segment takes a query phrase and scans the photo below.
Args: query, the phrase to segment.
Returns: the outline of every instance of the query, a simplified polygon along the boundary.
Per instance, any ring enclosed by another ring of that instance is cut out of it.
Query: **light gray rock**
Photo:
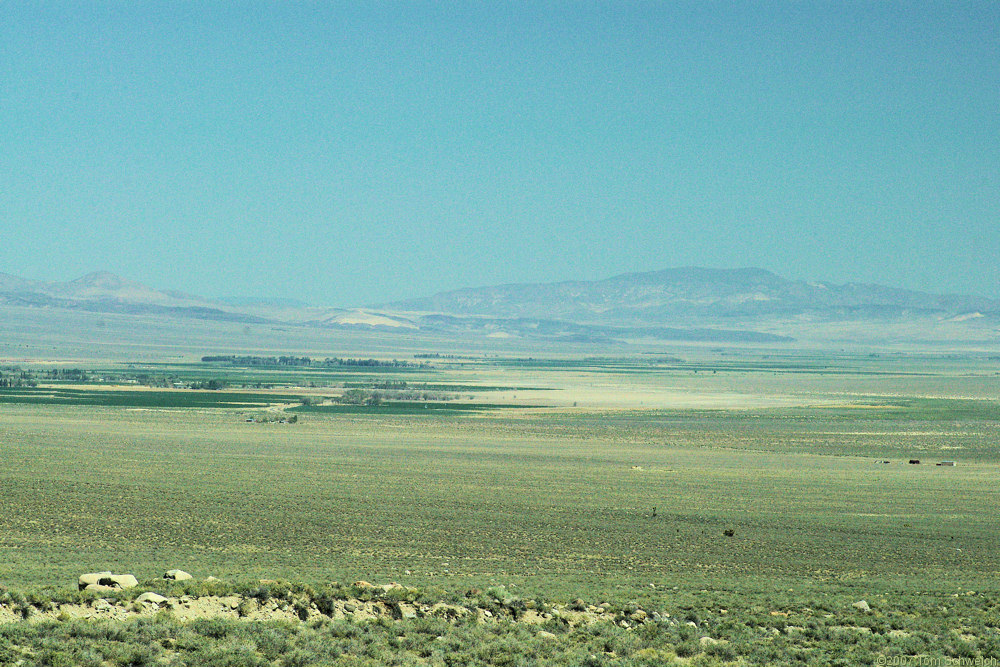
[[[861,600],[852,604],[852,607],[862,611],[867,612],[871,610],[870,606],[865,600]]]
[[[89,573],[81,575],[78,580],[78,586],[81,591],[90,585],[97,585],[101,578],[113,575],[110,571],[101,571],[103,572]]]
[[[178,569],[172,569],[163,574],[164,579],[180,581],[193,579],[192,575],[182,570]]]
[[[137,597],[135,600],[140,603],[148,603],[160,606],[168,600],[167,598],[154,592],[146,592]]]
[[[116,587],[98,584],[89,584],[82,588],[86,591],[111,591],[116,589]]]
[[[416,619],[418,615],[416,608],[409,604],[400,602],[397,605],[398,614],[401,619]]]
[[[134,575],[130,574],[123,574],[119,575],[107,575],[103,576],[99,579],[98,584],[101,585],[124,589],[132,588],[138,585],[138,582]]]

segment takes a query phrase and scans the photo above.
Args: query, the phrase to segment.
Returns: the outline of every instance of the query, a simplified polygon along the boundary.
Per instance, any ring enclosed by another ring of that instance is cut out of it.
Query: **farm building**
[[[937,464],[937,466],[950,466],[952,467],[956,465],[956,461],[942,461]]]

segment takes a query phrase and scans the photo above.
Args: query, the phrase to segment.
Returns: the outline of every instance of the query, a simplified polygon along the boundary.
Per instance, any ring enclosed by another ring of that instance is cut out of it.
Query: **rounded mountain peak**
[[[111,290],[115,290],[127,287],[135,287],[137,283],[125,279],[108,271],[95,271],[72,281],[71,283],[78,286]]]

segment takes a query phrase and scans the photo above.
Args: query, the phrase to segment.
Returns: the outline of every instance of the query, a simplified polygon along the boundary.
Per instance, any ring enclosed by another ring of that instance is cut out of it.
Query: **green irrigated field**
[[[54,387],[41,387],[0,389],[0,404],[87,406],[146,408],[266,408],[275,403],[299,402],[300,396],[292,395],[230,392],[127,390],[97,390]]]
[[[286,410],[296,413],[321,414],[363,414],[389,416],[398,415],[449,414],[459,413],[538,408],[545,408],[540,405],[518,404],[504,404],[430,401],[389,401],[374,405],[328,404],[320,405],[298,406]]]

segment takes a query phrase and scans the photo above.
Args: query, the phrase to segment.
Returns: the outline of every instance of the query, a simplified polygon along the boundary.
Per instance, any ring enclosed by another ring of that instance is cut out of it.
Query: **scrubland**
[[[144,664],[715,664],[719,663],[864,664],[895,660],[935,662],[1000,660],[1000,553],[995,516],[1000,498],[1000,418],[995,361],[980,357],[879,360],[812,355],[805,359],[752,357],[683,363],[677,361],[580,359],[437,362],[430,370],[322,375],[220,369],[180,363],[170,373],[250,379],[262,390],[162,391],[162,402],[145,390],[83,386],[0,392],[0,583],[10,619],[0,627],[1,663]],[[294,604],[357,598],[350,582],[399,583],[416,616],[386,613],[368,619],[331,615],[296,620],[232,617],[184,620],[167,610],[124,618],[59,618],[58,605],[92,606],[101,598],[127,603],[143,590],[190,597],[231,595]],[[340,390],[404,379],[456,390],[452,408],[424,402],[348,408],[323,400]],[[74,590],[79,573],[105,569],[136,574],[141,588],[102,596]],[[426,612],[435,603],[492,609],[492,618],[442,619]],[[183,568],[197,577],[185,590],[156,579],[169,568]],[[599,608],[609,614],[583,623],[552,611]],[[300,416],[296,424],[246,421],[267,412]],[[523,622],[528,609],[551,614],[534,625]],[[261,579],[286,583],[261,594]]]

